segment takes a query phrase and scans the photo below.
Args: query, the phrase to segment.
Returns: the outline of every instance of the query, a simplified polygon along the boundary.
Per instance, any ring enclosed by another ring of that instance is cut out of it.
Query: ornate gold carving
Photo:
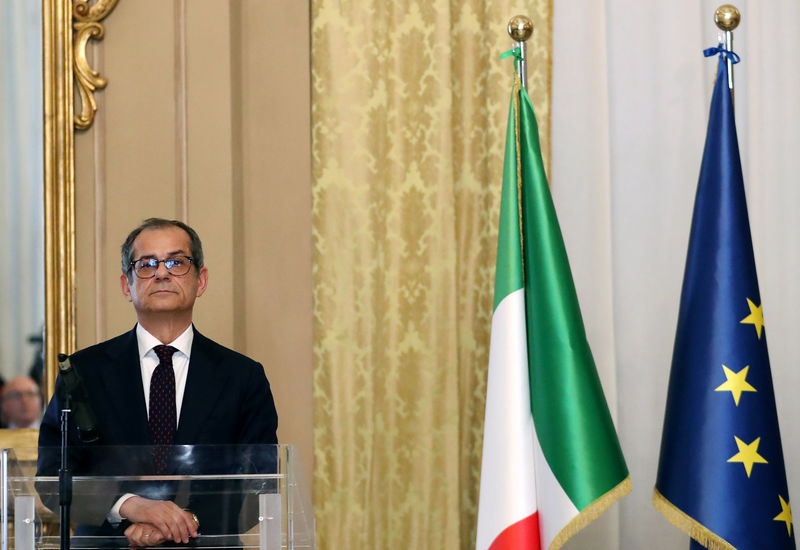
[[[73,50],[75,78],[81,98],[81,113],[75,115],[74,124],[77,129],[84,130],[89,128],[93,122],[97,106],[94,96],[94,90],[107,86],[107,80],[90,66],[86,55],[87,45],[90,39],[101,40],[104,35],[104,28],[100,21],[106,17],[114,8],[119,0],[99,0],[90,7],[89,0],[74,0],[73,11],[75,36]]]
[[[45,374],[43,382],[45,395],[52,396],[57,372],[56,356],[58,352],[69,353],[76,348],[75,305],[75,208],[74,185],[74,128],[86,129],[91,125],[96,107],[92,91],[106,85],[106,80],[89,67],[86,57],[86,46],[89,38],[101,39],[104,29],[98,22],[108,15],[119,0],[99,0],[90,6],[89,0],[75,0],[72,4],[59,0],[43,0],[43,37],[44,175],[45,301]],[[77,81],[83,104],[80,117],[75,114],[73,103],[73,85]]]
[[[89,38],[102,39],[104,28],[98,23],[111,12],[119,0],[99,0],[90,5],[89,0],[75,0],[71,3],[60,0],[42,0],[43,26],[44,180],[45,298],[45,371],[43,387],[46,396],[52,396],[57,374],[57,353],[71,353],[76,349],[75,261],[74,128],[87,129],[91,124],[97,107],[91,92],[106,85],[106,80],[89,67],[86,57],[86,46]],[[75,115],[73,87],[77,80],[83,103],[81,115]]]

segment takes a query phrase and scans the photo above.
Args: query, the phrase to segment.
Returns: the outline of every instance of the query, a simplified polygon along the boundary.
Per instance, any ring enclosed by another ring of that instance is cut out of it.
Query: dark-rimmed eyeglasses
[[[160,260],[154,258],[143,258],[133,261],[130,265],[132,269],[136,274],[138,278],[144,279],[153,278],[157,273],[159,264],[163,263],[168,273],[174,276],[183,276],[189,272],[193,259],[187,256],[175,256]]]
[[[24,398],[33,399],[40,398],[41,394],[36,390],[27,390],[25,391],[6,391],[2,396],[2,400],[5,401],[20,400]]]

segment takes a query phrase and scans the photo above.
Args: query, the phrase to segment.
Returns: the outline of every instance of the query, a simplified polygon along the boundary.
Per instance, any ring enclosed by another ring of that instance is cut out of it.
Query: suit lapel
[[[186,383],[175,441],[176,444],[190,444],[198,441],[198,435],[225,386],[228,375],[222,366],[220,358],[215,354],[209,340],[203,336],[195,329]]]
[[[150,444],[150,437],[147,413],[142,381],[137,339],[134,329],[121,338],[111,342],[107,351],[110,360],[108,368],[101,369],[99,374],[108,393],[108,401],[114,409],[113,418],[122,419],[122,428],[128,434],[125,439],[137,444]]]

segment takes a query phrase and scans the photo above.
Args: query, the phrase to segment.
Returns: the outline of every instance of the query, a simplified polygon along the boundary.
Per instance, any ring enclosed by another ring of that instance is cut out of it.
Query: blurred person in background
[[[2,388],[0,411],[0,419],[4,427],[11,429],[28,428],[38,428],[42,412],[42,399],[39,387],[33,379],[28,376],[19,376],[9,380]]]

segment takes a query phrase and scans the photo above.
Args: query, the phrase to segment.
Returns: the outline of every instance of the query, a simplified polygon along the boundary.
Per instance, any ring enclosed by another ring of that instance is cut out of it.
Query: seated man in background
[[[19,376],[10,380],[3,386],[1,397],[2,401],[0,417],[4,427],[11,429],[38,428],[42,412],[42,399],[39,387],[34,380],[27,376]]]
[[[133,304],[138,323],[130,332],[72,354],[70,363],[83,380],[90,406],[96,417],[99,445],[152,445],[165,450],[171,445],[252,445],[277,443],[277,415],[264,368],[258,363],[218,344],[199,333],[192,324],[193,304],[207,289],[208,274],[199,237],[193,229],[180,221],[150,218],[131,232],[122,247],[122,273],[120,281],[123,296]],[[104,524],[89,535],[125,535],[134,547],[155,545],[168,540],[185,543],[198,535],[198,526],[203,523],[205,532],[232,528],[230,520],[225,524],[217,511],[184,510],[170,500],[160,500],[126,493],[113,504]],[[60,376],[40,429],[38,474],[52,476],[59,466],[54,450],[60,443],[60,402],[63,383]],[[76,454],[75,474],[96,474],[99,467],[88,451]],[[149,472],[131,471],[127,474],[168,474],[170,454],[155,454]],[[81,444],[76,428],[70,431],[70,444],[79,452]]]

